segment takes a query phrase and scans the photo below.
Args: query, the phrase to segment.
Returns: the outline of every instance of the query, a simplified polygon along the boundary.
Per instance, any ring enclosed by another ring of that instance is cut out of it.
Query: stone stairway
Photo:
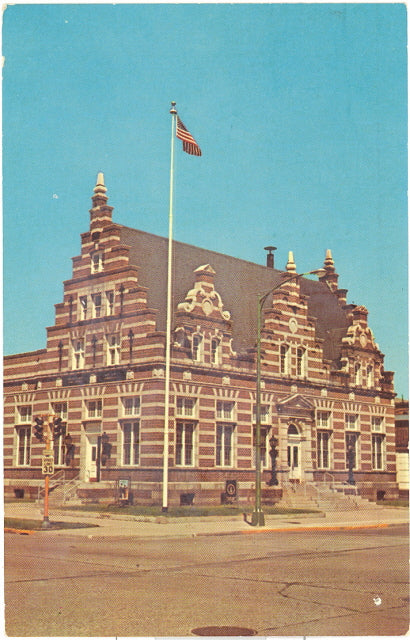
[[[364,498],[359,495],[356,488],[342,483],[334,483],[330,485],[323,483],[317,483],[310,482],[306,483],[295,484],[287,483],[283,488],[283,495],[279,506],[298,509],[318,509],[324,511],[351,511],[365,508],[375,510],[382,509],[379,505]]]
[[[58,472],[58,473],[50,477],[49,502],[50,507],[56,507],[68,504],[74,505],[77,504],[81,504],[81,500],[78,499],[77,492],[77,488],[81,483],[78,477],[70,479],[66,479],[63,472]],[[42,503],[44,499],[44,488],[39,493],[38,502]]]

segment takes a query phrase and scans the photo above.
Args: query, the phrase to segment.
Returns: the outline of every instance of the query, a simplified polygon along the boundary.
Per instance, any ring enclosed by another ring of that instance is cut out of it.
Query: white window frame
[[[307,351],[305,347],[298,346],[296,352],[296,375],[299,377],[306,377],[307,373]]]
[[[98,419],[102,418],[103,410],[103,404],[102,399],[93,399],[87,401],[87,415],[88,419]]]
[[[284,343],[280,345],[279,353],[280,359],[280,373],[283,375],[289,375],[290,371],[290,357],[291,351],[289,345]]]
[[[197,399],[192,397],[184,397],[180,396],[177,397],[176,410],[176,415],[182,417],[195,418],[197,415]]]
[[[359,362],[355,362],[354,367],[354,379],[356,387],[361,385],[361,372],[362,370],[361,365]]]
[[[212,337],[211,340],[211,364],[218,365],[222,364],[221,363],[221,341],[220,339],[216,337]]]
[[[102,272],[104,267],[103,258],[103,252],[99,251],[97,251],[92,253],[91,258],[91,273],[93,274],[97,273]]]
[[[233,421],[235,417],[235,401],[217,400],[216,405],[216,413],[217,419],[224,420]]]
[[[102,313],[103,309],[102,304],[102,294],[100,293],[96,293],[91,295],[92,301],[92,317],[93,319],[102,317]]]
[[[195,466],[196,436],[196,423],[192,421],[177,420],[176,424],[175,441],[175,465],[181,467],[191,467]]]
[[[236,433],[235,424],[231,423],[217,423],[216,428],[216,436],[215,463],[216,467],[228,467],[230,468],[234,466],[235,444],[235,439]]]
[[[371,419],[371,427],[372,433],[376,433],[383,434],[385,433],[385,424],[384,417],[382,416],[372,416]]]
[[[266,425],[270,423],[270,405],[266,404],[262,404],[260,408],[260,421],[261,425]],[[256,406],[254,403],[253,408],[253,423],[256,423]]]
[[[136,416],[140,416],[141,408],[141,400],[139,396],[127,396],[122,398],[122,412],[123,416],[129,417]]]
[[[372,470],[377,471],[381,471],[385,470],[386,457],[385,444],[385,433],[372,433],[371,440],[372,466]]]
[[[17,467],[29,467],[31,463],[31,441],[32,431],[30,426],[16,426],[15,429],[16,446],[15,455],[15,462]],[[21,461],[21,453],[22,457],[23,461]]]
[[[121,342],[119,334],[110,334],[106,336],[107,354],[107,366],[114,366],[120,364],[121,346]]]
[[[198,362],[202,362],[203,358],[203,336],[197,333],[195,333],[192,337],[192,357],[193,361]]]
[[[359,429],[359,415],[355,413],[346,413],[345,416],[345,430],[348,431],[353,431],[357,432]]]
[[[316,425],[317,429],[331,429],[331,413],[329,410],[325,410],[319,409],[321,410],[316,410]]]
[[[80,318],[80,321],[83,321],[87,319],[88,309],[88,295],[84,295],[79,297]]]
[[[72,368],[75,370],[79,369],[83,369],[85,365],[85,342],[84,338],[80,338],[72,340]]]
[[[321,428],[317,430],[317,469],[330,469],[331,465],[331,440],[332,432],[325,429]]]
[[[58,401],[60,402],[55,402],[51,404],[53,414],[62,419],[62,421],[66,421],[67,419],[67,406],[68,406],[66,401]]]
[[[114,291],[115,290],[110,290],[105,293],[106,311],[106,315],[109,316],[115,315],[114,314],[115,296]]]
[[[139,466],[140,462],[140,440],[141,436],[140,431],[140,420],[123,420],[121,423],[121,465],[126,467],[135,466]],[[130,437],[129,442],[126,440],[126,429]],[[128,457],[129,461],[126,461]]]
[[[372,365],[368,365],[366,369],[366,380],[367,386],[368,388],[372,388],[374,385],[374,368]]]
[[[32,407],[32,405],[19,405],[17,408],[17,420],[19,424],[31,424],[33,420]]]

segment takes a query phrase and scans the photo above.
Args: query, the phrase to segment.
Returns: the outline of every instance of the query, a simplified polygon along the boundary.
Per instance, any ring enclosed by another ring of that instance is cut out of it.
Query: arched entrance
[[[295,424],[291,423],[288,428],[287,437],[287,462],[289,469],[289,480],[295,482],[300,482],[302,476],[301,457],[301,436],[299,430]]]

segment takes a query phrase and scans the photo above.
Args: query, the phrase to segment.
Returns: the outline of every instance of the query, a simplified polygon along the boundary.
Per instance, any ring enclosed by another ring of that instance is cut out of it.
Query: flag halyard
[[[202,154],[201,150],[198,144],[195,140],[192,135],[185,126],[177,115],[176,137],[182,140],[183,146],[183,150],[190,155],[201,156]]]

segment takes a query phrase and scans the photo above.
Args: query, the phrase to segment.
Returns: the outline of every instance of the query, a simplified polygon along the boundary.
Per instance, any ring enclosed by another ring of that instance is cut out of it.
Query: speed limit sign
[[[54,459],[53,455],[46,455],[42,456],[42,474],[45,475],[53,475],[54,473]]]

